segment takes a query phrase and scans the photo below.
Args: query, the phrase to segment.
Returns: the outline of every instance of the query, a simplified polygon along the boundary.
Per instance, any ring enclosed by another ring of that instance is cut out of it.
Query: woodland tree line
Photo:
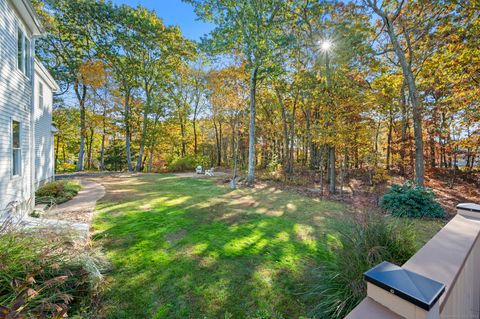
[[[56,96],[54,119],[58,131],[55,141],[56,170],[122,170],[151,172],[172,168],[188,168],[192,165],[221,166],[247,172],[247,181],[253,183],[256,171],[277,173],[287,180],[298,174],[318,174],[321,185],[328,184],[331,192],[355,169],[377,176],[393,171],[415,179],[416,185],[424,186],[425,168],[478,169],[480,164],[480,2],[476,0],[459,1],[447,0],[365,0],[350,2],[298,0],[184,0],[193,5],[200,19],[214,23],[216,28],[199,43],[186,39],[177,26],[166,26],[156,12],[98,0],[36,0],[35,5],[50,35],[38,40],[38,57],[47,64],[63,89]]]

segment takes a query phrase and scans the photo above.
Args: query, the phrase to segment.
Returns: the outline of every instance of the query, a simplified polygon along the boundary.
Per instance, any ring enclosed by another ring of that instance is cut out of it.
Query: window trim
[[[32,61],[32,40],[27,34],[24,28],[17,21],[16,27],[17,31],[16,34],[17,42],[16,49],[17,47],[16,64],[16,69],[24,76],[31,81],[32,77],[33,68]],[[22,52],[21,57],[22,61],[19,61],[20,56],[20,52],[19,41],[20,41],[19,36],[22,36],[21,45]],[[29,44],[28,47],[28,54],[27,51],[27,44],[26,46],[27,40]],[[20,62],[22,63],[20,68]]]
[[[43,110],[44,108],[45,103],[44,98],[44,86],[42,81],[40,80],[38,80],[38,105],[39,109]]]
[[[17,69],[23,74],[24,74],[25,66],[25,39],[24,32],[21,27],[17,25]],[[21,50],[22,52],[19,51]]]
[[[10,174],[12,179],[17,179],[22,178],[23,174],[23,163],[22,156],[23,158],[22,141],[23,133],[22,126],[22,122],[20,121],[16,118],[12,117],[10,123],[10,140],[11,146],[10,159],[11,157]],[[13,137],[13,126],[14,122],[17,122],[19,126],[19,148],[14,148]],[[14,167],[15,163],[14,154],[14,150],[18,150],[19,154],[18,165],[19,172],[18,174],[14,174]]]

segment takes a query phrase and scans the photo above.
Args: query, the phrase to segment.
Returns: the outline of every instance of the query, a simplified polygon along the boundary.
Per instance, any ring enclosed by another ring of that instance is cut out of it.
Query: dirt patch
[[[181,240],[187,235],[187,231],[182,229],[178,231],[170,233],[165,236],[165,240],[171,244],[175,244],[177,242]]]
[[[69,221],[79,223],[90,224],[92,219],[92,212],[89,210],[79,210],[77,211],[59,211],[45,212],[44,217],[43,215],[44,218],[60,220]]]

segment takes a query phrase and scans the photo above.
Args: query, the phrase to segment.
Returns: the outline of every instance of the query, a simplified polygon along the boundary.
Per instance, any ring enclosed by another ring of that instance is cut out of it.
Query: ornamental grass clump
[[[441,218],[445,217],[445,212],[435,198],[435,195],[431,189],[417,186],[410,182],[408,182],[403,185],[393,185],[381,199],[379,205],[393,216],[397,217],[430,218]]]
[[[388,261],[400,265],[407,261],[416,251],[414,230],[411,224],[403,220],[393,219],[388,219],[379,214],[368,214],[361,221],[355,220],[340,220],[334,221],[332,226],[335,231],[330,237],[331,258],[324,267],[318,269],[318,277],[316,281],[320,283],[311,290],[318,302],[312,313],[316,318],[344,318],[366,295],[366,285],[363,278],[363,273],[383,261]]]
[[[75,242],[71,235],[64,232],[45,230],[26,231],[12,225],[5,226],[6,221],[0,227],[0,318],[63,318],[68,316],[77,315],[81,316],[90,311],[93,307],[96,296],[103,286],[103,279],[101,272],[106,266],[102,257],[88,248]]]

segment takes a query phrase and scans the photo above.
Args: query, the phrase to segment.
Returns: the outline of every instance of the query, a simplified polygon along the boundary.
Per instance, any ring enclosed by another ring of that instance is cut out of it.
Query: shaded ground
[[[222,180],[150,174],[130,177],[112,176],[98,179],[106,188],[106,196],[98,202],[94,228],[94,241],[103,247],[113,266],[112,272],[108,274],[109,286],[103,298],[103,306],[97,315],[101,318],[297,318],[308,315],[316,301],[306,293],[312,285],[310,275],[331,258],[327,244],[336,237],[331,230],[331,222],[348,214],[349,209],[341,203],[311,198],[263,184],[253,189],[246,188],[233,191],[219,182]],[[431,237],[436,230],[428,220],[420,224],[422,241]]]
[[[350,170],[348,177],[345,181],[342,196],[340,193],[340,183],[337,182],[337,194],[333,195],[329,194],[328,189],[328,184],[324,185],[324,189],[323,194],[320,190],[319,177],[318,173],[312,174],[311,171],[305,172],[301,171],[297,172],[286,182],[268,177],[263,177],[267,182],[278,187],[296,192],[310,197],[341,201],[348,204],[354,210],[358,211],[373,210],[378,209],[378,204],[381,197],[392,184],[403,184],[407,182],[408,178],[393,174],[385,180],[374,185],[371,182],[368,172],[364,170]],[[426,172],[425,181],[425,186],[431,188],[434,192],[438,201],[449,215],[449,219],[456,214],[456,206],[460,203],[471,202],[480,203],[480,172],[476,171],[464,171],[440,168],[435,168]]]
[[[467,202],[480,203],[480,172],[462,172],[460,171],[454,172],[450,169],[438,169],[429,172],[426,182],[428,187],[431,187],[434,191],[439,201],[446,210],[453,216],[456,212],[455,208],[457,204]]]

